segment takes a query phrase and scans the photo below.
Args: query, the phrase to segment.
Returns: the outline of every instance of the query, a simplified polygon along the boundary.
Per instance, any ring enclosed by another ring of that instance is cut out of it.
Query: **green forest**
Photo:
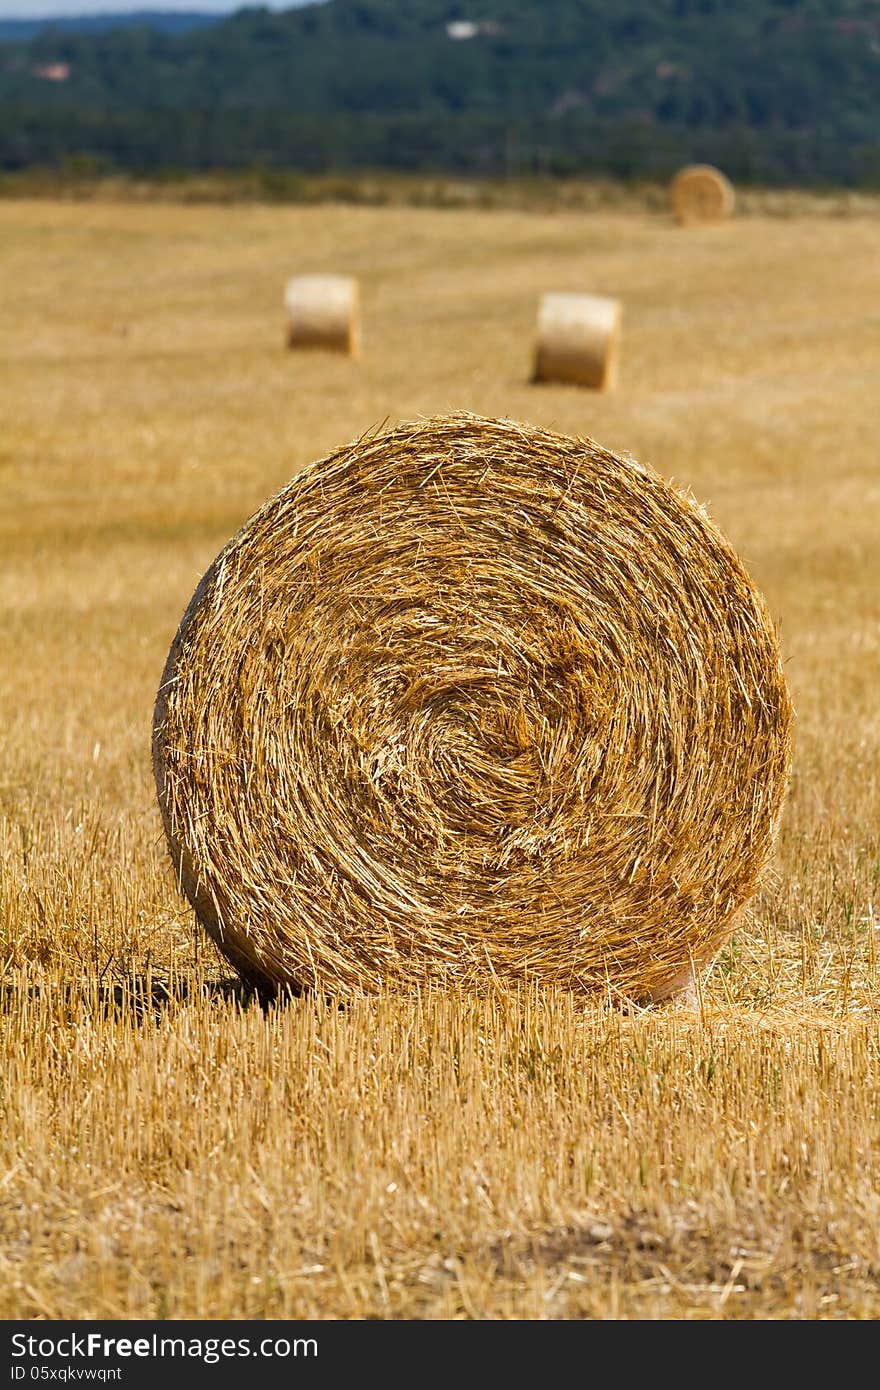
[[[396,170],[488,176],[603,175],[627,179],[665,179],[684,162],[709,161],[739,182],[771,186],[880,188],[880,6],[873,0],[582,0],[326,0],[280,13],[257,7],[177,30],[144,21],[100,28],[48,26],[26,40],[0,42],[0,169],[86,167],[97,173],[122,171],[153,174],[252,168],[309,173]]]

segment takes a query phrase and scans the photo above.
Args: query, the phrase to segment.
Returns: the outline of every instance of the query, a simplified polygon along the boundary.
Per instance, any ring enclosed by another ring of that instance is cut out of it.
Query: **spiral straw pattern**
[[[699,506],[648,468],[597,445],[517,422],[457,414],[408,423],[360,439],[312,465],[259,508],[222,550],[201,580],[172,643],[154,709],[153,758],[160,807],[178,879],[204,927],[239,974],[263,991],[315,989],[336,996],[430,983],[459,987],[534,980],[646,1002],[676,991],[690,967],[705,967],[728,939],[772,852],[790,767],[792,712],[775,634],[763,602],[729,544]]]
[[[730,181],[721,171],[710,165],[696,164],[681,168],[671,182],[669,188],[669,197],[674,217],[682,225],[723,222],[733,214],[736,199],[734,187]]]

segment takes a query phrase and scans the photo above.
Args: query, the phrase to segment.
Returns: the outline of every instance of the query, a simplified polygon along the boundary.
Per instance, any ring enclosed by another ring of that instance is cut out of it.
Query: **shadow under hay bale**
[[[538,981],[647,1003],[684,987],[689,966],[707,966],[727,940],[773,849],[789,772],[792,712],[773,627],[760,596],[728,542],[693,500],[629,457],[523,423],[457,414],[407,424],[357,440],[312,465],[258,509],[221,551],[195,590],[170,649],[155,705],[152,761],[172,862],[201,922],[241,977],[261,989],[316,990],[334,997],[430,983],[459,988]]]
[[[733,186],[724,174],[711,165],[697,164],[684,167],[678,172],[669,185],[669,196],[671,208],[676,221],[681,225],[687,225],[722,222],[731,215],[735,206],[735,192]]]
[[[322,349],[341,353],[357,358],[361,351],[361,324],[359,283],[355,278],[338,275],[310,275],[291,278],[285,287],[284,302],[286,314],[286,343],[290,349]]]
[[[152,972],[148,974],[123,974],[109,981],[96,978],[79,982],[59,981],[45,984],[0,982],[0,1010],[9,1012],[20,1008],[26,1002],[47,1003],[74,1019],[86,1016],[108,1017],[121,1015],[140,1021],[150,1015],[157,1019],[172,1005],[187,1004],[199,999],[210,1001],[233,1001],[244,1008],[253,1001],[262,1002],[259,991],[244,983],[241,977],[202,981],[197,984],[183,977],[163,978]]]
[[[622,310],[618,300],[593,295],[554,292],[542,295],[539,306],[532,380],[536,382],[555,382],[568,383],[605,391],[617,384]]]

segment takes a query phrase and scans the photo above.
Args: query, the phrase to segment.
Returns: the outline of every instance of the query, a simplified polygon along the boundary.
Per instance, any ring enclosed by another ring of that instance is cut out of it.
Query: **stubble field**
[[[872,1319],[880,1316],[880,970],[880,601],[878,597],[880,337],[879,209],[744,212],[720,227],[681,229],[661,210],[565,211],[169,205],[0,201],[0,1318]],[[157,683],[180,616],[208,562],[254,509],[308,462],[382,423],[457,410],[528,421],[628,452],[694,493],[736,547],[776,619],[797,716],[793,775],[773,872],[690,1006],[623,1011],[556,992],[364,997],[343,1010],[306,998],[265,1010],[238,991],[177,890],[164,844],[150,765],[150,724]],[[537,300],[545,290],[582,290],[623,300],[620,384],[607,394],[529,382]],[[325,270],[358,276],[364,301],[362,360],[286,351],[281,294],[290,275]]]

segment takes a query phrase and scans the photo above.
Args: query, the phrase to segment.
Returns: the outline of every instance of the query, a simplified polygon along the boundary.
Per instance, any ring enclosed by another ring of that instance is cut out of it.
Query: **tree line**
[[[26,41],[0,43],[0,168],[12,170],[82,161],[97,170],[153,173],[253,167],[314,173],[378,169],[487,175],[602,174],[626,178],[666,178],[685,161],[715,162],[737,181],[775,185],[879,187],[880,178],[880,11],[872,0],[603,0],[326,0],[282,13],[255,7],[177,31],[143,21],[99,29],[48,26]]]

